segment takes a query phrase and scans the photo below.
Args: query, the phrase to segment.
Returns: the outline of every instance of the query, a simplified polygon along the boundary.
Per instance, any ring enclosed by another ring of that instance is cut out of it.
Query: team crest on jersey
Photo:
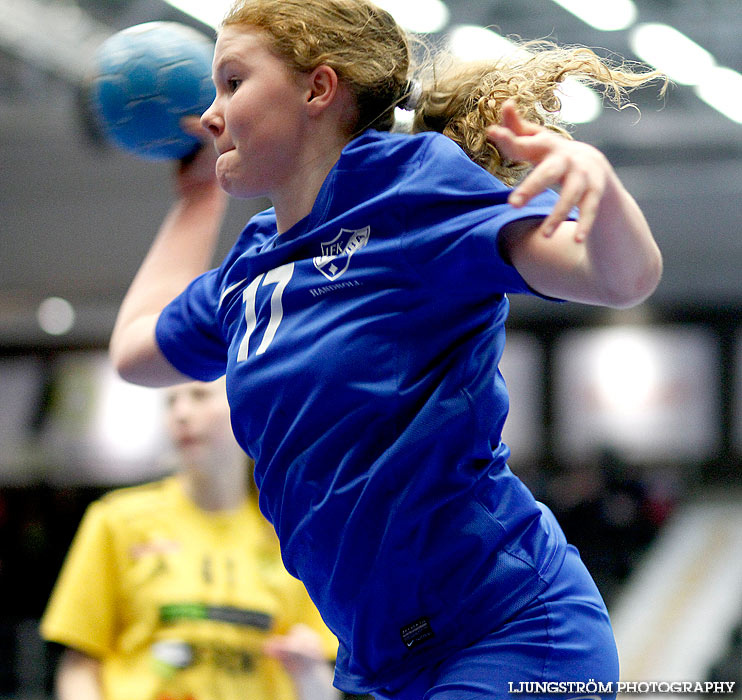
[[[321,243],[321,255],[313,259],[315,267],[331,282],[335,281],[348,269],[352,255],[357,251],[366,246],[370,237],[370,225],[364,228],[354,230],[342,229],[334,239]]]

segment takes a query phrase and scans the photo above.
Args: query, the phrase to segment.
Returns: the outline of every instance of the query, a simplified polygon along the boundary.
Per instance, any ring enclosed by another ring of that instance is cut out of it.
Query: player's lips
[[[181,435],[176,438],[176,444],[182,448],[189,447],[198,444],[200,441],[198,437],[194,435]]]

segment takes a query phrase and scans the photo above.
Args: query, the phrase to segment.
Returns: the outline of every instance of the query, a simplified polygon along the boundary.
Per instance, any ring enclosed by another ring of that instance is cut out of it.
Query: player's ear
[[[334,69],[329,66],[322,64],[314,69],[308,77],[308,82],[307,105],[313,115],[317,115],[331,105],[337,97],[339,81],[337,74]]]

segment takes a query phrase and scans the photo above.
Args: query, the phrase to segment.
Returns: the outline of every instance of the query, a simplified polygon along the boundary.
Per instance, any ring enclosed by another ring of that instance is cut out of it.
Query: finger
[[[488,129],[488,138],[490,141],[499,140],[512,142],[515,137],[520,136],[529,136],[536,135],[544,129],[538,125],[528,121],[521,117],[517,110],[516,102],[512,99],[508,99],[503,105],[501,109],[500,124],[491,125]]]
[[[595,189],[589,189],[585,194],[579,204],[580,213],[578,218],[574,236],[575,241],[579,243],[584,241],[588,236],[597,217],[598,211],[602,198],[602,191]]]
[[[545,237],[550,237],[555,232],[559,225],[568,219],[574,207],[578,205],[584,197],[587,183],[584,177],[578,174],[572,174],[564,182],[559,198],[552,211],[539,226],[538,232]]]
[[[567,171],[567,162],[560,158],[553,157],[545,160],[537,166],[531,172],[513,191],[510,195],[508,201],[512,206],[520,207],[528,203],[531,199],[545,190],[549,187],[559,183],[563,180]]]
[[[524,161],[535,163],[539,161],[545,154],[547,150],[543,145],[533,141],[534,137],[519,137],[507,128],[500,126],[491,126],[487,128],[487,138],[497,149],[501,156],[505,159],[513,162]]]
[[[487,140],[495,146],[502,157],[509,160],[518,160],[517,152],[519,148],[517,143],[515,134],[505,127],[495,125],[487,127],[486,132]]]
[[[514,100],[508,99],[503,105],[501,109],[501,125],[516,134],[522,136],[534,135],[542,131],[543,127],[527,120],[520,115]]]
[[[184,117],[180,121],[180,126],[185,132],[203,142],[209,142],[212,138],[211,133],[201,123],[200,117],[196,115],[189,115]]]
[[[491,126],[486,129],[489,142],[493,143],[503,157],[512,161],[523,161],[537,164],[544,160],[561,145],[553,139],[557,138],[541,130],[535,134],[519,136],[509,129],[502,126]]]

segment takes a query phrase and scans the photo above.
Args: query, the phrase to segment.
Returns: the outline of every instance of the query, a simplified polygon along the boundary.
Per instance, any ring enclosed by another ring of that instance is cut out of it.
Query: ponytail
[[[501,109],[507,99],[514,100],[522,117],[571,139],[567,126],[559,117],[561,102],[558,91],[566,77],[572,77],[598,89],[620,110],[632,105],[627,100],[628,91],[665,76],[656,71],[636,71],[625,65],[614,67],[586,47],[561,48],[549,42],[530,42],[523,45],[521,50],[507,58],[489,62],[457,63],[453,61],[443,70],[438,66],[427,71],[432,77],[423,82],[424,87],[416,108],[412,128],[412,132],[437,131],[454,140],[472,160],[510,186],[515,185],[531,166],[527,163],[507,161],[486,138],[486,127],[501,122]]]

